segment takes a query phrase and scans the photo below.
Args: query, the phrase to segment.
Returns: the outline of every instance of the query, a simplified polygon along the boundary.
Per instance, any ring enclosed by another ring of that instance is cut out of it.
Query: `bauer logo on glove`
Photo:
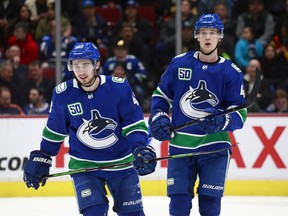
[[[156,139],[160,141],[169,140],[171,139],[171,133],[169,129],[169,128],[173,126],[167,113],[161,110],[157,110],[153,113],[152,113],[148,121],[150,127],[151,135]]]
[[[52,165],[52,160],[50,159],[40,157],[37,157],[33,158],[34,163],[35,162],[39,162],[46,163]]]

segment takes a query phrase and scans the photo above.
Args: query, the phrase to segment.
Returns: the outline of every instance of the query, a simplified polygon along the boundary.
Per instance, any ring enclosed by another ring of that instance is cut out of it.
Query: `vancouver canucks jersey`
[[[245,101],[245,97],[243,83],[243,76],[241,71],[234,63],[219,56],[218,62],[210,63],[201,62],[198,58],[199,52],[187,52],[174,57],[170,64],[163,75],[157,88],[153,93],[152,98],[152,111],[160,109],[168,113],[172,106],[172,125],[179,125],[195,119],[202,118],[208,114],[203,109],[212,108],[225,110],[240,105]],[[174,136],[170,141],[170,154],[176,154],[189,152],[214,150],[229,147],[230,143],[228,132],[223,132],[212,134],[205,134],[199,130],[198,125],[193,125],[176,131]],[[230,131],[241,128],[246,120],[247,112],[246,108],[231,114],[231,122],[228,129]]]
[[[56,156],[58,152],[61,144],[65,137],[69,136],[69,152],[70,156],[69,169],[93,167],[100,165],[105,165],[128,162],[133,160],[132,152],[137,147],[141,145],[147,145],[148,139],[148,133],[142,111],[127,81],[121,78],[100,75],[100,83],[97,89],[93,92],[88,93],[79,87],[78,83],[75,79],[69,80],[60,84],[54,89],[50,113],[45,127],[43,131],[43,138],[41,142],[41,150]]]

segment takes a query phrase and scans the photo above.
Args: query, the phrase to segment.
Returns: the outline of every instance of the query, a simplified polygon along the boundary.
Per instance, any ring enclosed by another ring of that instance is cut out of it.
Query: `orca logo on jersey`
[[[203,103],[208,103],[214,107],[215,106],[219,103],[219,101],[215,94],[207,89],[207,85],[205,81],[204,80],[200,80],[198,84],[198,87],[194,89],[190,86],[189,90],[182,96],[179,102],[180,107],[183,113],[188,117],[194,119],[202,118],[208,115],[207,114],[207,113],[202,111],[205,108],[207,108],[207,106],[203,106]]]
[[[118,141],[118,137],[112,132],[102,133],[104,131],[109,129],[113,131],[117,127],[117,123],[112,119],[103,117],[100,115],[99,111],[95,109],[96,110],[91,110],[91,118],[92,119],[88,120],[83,119],[83,124],[78,128],[77,135],[78,139],[85,145],[91,148],[96,149],[101,149],[106,148],[114,144]]]

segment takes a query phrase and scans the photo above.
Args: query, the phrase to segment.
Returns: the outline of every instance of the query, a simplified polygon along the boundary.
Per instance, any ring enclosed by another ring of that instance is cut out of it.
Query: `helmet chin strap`
[[[95,89],[87,91],[86,89],[91,87],[92,86],[93,86],[97,79],[98,75],[96,69],[95,70],[95,75],[91,84],[87,86],[82,85],[80,81],[79,83],[79,81],[75,75],[74,76],[74,77],[77,81],[79,85],[84,91],[89,92],[94,91],[97,87],[96,85]]]
[[[213,53],[219,46],[221,42],[221,38],[213,50],[207,53],[206,53],[201,50],[201,46],[200,49],[201,53],[208,56],[209,55]]]

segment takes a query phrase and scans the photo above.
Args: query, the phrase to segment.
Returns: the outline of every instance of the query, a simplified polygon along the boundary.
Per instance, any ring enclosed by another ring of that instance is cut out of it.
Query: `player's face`
[[[77,79],[83,86],[89,86],[94,82],[95,74],[96,74],[95,70],[98,69],[99,65],[98,61],[96,65],[93,64],[91,60],[85,59],[81,59],[79,60],[73,60],[72,64],[72,68]]]
[[[205,52],[209,52],[213,50],[217,45],[220,39],[220,34],[218,30],[219,29],[211,28],[204,28],[200,29],[197,35],[198,40],[200,44],[201,50],[203,50]]]

